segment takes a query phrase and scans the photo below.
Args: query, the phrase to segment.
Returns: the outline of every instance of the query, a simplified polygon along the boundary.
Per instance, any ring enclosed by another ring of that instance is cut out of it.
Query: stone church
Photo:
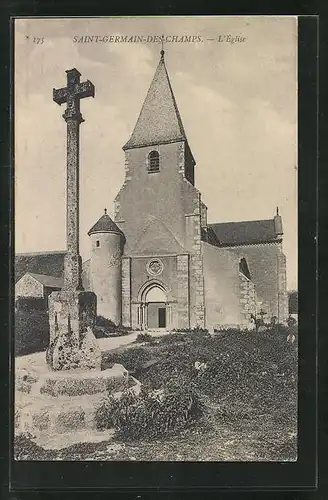
[[[124,146],[125,158],[125,180],[115,200],[114,220],[105,212],[88,232],[91,242],[91,258],[83,264],[83,284],[85,289],[94,291],[97,296],[97,314],[111,320],[115,323],[139,329],[183,329],[193,327],[219,328],[223,326],[248,325],[252,315],[262,315],[268,322],[274,315],[280,323],[288,317],[288,300],[286,286],[286,259],[282,249],[283,232],[281,215],[277,212],[270,220],[208,223],[206,206],[194,181],[195,161],[185,133],[164,60],[164,50],[161,57],[132,134]],[[20,277],[16,284],[16,296],[23,293],[27,273],[38,273],[60,278],[63,270],[62,262],[64,253],[21,254],[16,257],[16,270],[20,266]],[[51,268],[52,255],[55,263],[55,273]]]

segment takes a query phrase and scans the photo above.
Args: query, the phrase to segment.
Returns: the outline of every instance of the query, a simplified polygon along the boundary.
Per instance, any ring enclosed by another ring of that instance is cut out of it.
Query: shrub
[[[125,393],[118,401],[111,397],[99,408],[96,415],[97,427],[100,429],[114,427],[117,431],[119,436],[124,440],[152,439],[162,437],[168,434],[171,434],[186,427],[199,418],[203,413],[203,406],[199,398],[190,385],[185,384],[181,384],[181,381],[172,381],[163,391],[157,392],[148,392],[143,389],[140,395],[136,397],[132,392]]]
[[[173,344],[159,345],[156,351],[156,355],[161,357],[160,361],[152,366],[145,372],[141,372],[139,379],[143,384],[151,389],[158,389],[168,385],[173,376],[188,380],[199,394],[203,395],[223,407],[227,404],[230,412],[241,415],[245,413],[271,410],[281,414],[285,405],[290,404],[291,414],[294,415],[294,409],[297,392],[297,345],[287,343],[285,335],[246,333],[238,331],[227,331],[216,337],[198,337],[196,341],[188,335],[184,336],[186,341],[180,343],[178,348]],[[197,366],[203,368],[197,370]]]
[[[47,308],[47,304],[46,300],[42,297],[24,297],[18,296],[16,300],[16,308],[19,310],[31,311],[36,310],[46,310]]]
[[[14,339],[15,355],[19,356],[29,354],[46,350],[49,342],[49,318],[47,310],[19,310],[15,312]]]
[[[14,454],[15,460],[55,460],[57,456],[57,452],[54,450],[45,450],[37,444],[33,442],[31,434],[22,434],[15,436],[14,441]]]
[[[173,329],[173,332],[184,333],[190,333],[209,334],[208,329],[205,329],[198,326],[193,327],[195,328],[187,328],[177,329]]]
[[[103,361],[106,366],[114,365],[115,363],[122,364],[128,371],[133,372],[136,370],[140,370],[145,363],[150,360],[151,356],[144,348],[140,347],[132,347],[134,348],[129,348],[120,352],[110,352],[105,355]]]
[[[149,342],[151,343],[155,341],[151,334],[147,333],[139,333],[137,336],[136,341],[134,342],[141,343],[145,342]]]
[[[168,344],[180,342],[184,342],[185,340],[185,335],[178,333],[175,329],[175,331],[163,336],[159,339],[159,343],[164,344]]]
[[[93,331],[96,337],[97,338],[101,338],[121,336],[127,335],[132,332],[132,328],[121,325],[116,326],[114,322],[100,315],[96,318],[96,325]]]
[[[109,331],[115,331],[117,327],[114,322],[100,315],[98,315],[96,319],[96,325],[100,327],[106,328]]]

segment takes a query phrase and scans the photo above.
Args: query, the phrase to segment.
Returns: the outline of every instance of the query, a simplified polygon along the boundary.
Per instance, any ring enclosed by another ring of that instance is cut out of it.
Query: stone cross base
[[[126,390],[138,396],[141,389],[141,383],[129,374],[127,370],[120,364],[115,364],[112,368],[101,371],[66,371],[49,372],[45,365],[43,371],[36,372],[28,366],[17,370],[15,374],[15,435],[28,433],[37,444],[47,449],[59,449],[67,446],[74,440],[78,442],[93,442],[94,438],[101,435],[95,433],[98,429],[98,412],[100,407],[108,401],[108,394],[112,395],[115,399],[119,399]],[[101,436],[102,442],[109,439],[108,431],[104,431]]]
[[[59,292],[53,292],[49,297],[49,312],[50,334],[50,341],[46,356],[48,366],[53,370],[65,370],[80,369],[84,370],[93,369],[101,370],[101,353],[97,342],[92,330],[95,324],[96,316],[96,296],[93,292],[79,291],[67,291],[63,290]]]

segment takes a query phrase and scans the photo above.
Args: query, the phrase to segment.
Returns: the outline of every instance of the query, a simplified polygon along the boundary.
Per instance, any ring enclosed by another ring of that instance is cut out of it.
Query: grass
[[[146,390],[150,391],[168,387],[170,383],[185,384],[198,394],[205,408],[202,416],[190,426],[175,433],[159,438],[125,439],[117,434],[115,441],[89,445],[85,444],[52,452],[59,459],[73,459],[169,461],[189,460],[204,461],[287,461],[296,459],[297,433],[297,345],[286,342],[286,331],[274,330],[261,334],[226,331],[213,338],[201,332],[168,335],[156,341],[117,352],[108,353],[107,365],[117,362],[136,374]],[[42,451],[36,450],[39,457]]]

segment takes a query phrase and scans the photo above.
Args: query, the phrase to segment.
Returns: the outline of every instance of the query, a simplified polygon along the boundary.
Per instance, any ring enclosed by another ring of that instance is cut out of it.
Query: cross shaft
[[[82,290],[82,262],[79,253],[79,129],[80,125],[84,120],[80,111],[80,100],[87,97],[94,97],[95,93],[94,85],[88,80],[84,82],[80,82],[81,75],[77,69],[66,70],[67,78],[67,86],[59,89],[53,89],[53,99],[58,105],[67,104],[63,117],[67,124],[67,213],[66,222],[67,244],[67,253],[65,258],[64,281],[64,290]]]

